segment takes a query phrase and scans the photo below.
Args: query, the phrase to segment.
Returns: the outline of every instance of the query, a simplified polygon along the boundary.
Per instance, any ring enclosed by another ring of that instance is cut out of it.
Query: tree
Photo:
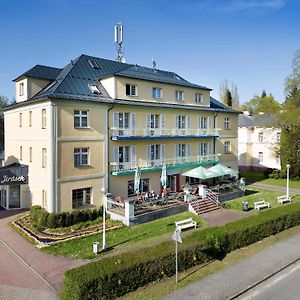
[[[283,109],[281,113],[278,114],[278,123],[281,129],[280,153],[281,161],[281,166],[284,171],[286,169],[286,165],[288,162],[291,166],[290,172],[292,177],[300,176],[300,117],[299,119],[300,111],[300,49],[295,54],[294,58],[292,62],[292,74],[287,77],[285,81],[285,88],[286,98],[282,106]]]
[[[9,99],[6,97],[0,95],[0,150],[4,149],[4,120],[3,111],[2,113],[3,108],[7,106],[9,103]]]
[[[243,104],[241,108],[243,110],[249,111],[250,114],[258,115],[261,112],[268,114],[274,114],[279,112],[281,108],[281,105],[275,100],[273,96],[264,96],[264,97],[255,95],[252,99],[251,99]]]
[[[228,80],[226,79],[222,81],[219,88],[219,96],[222,103],[235,109],[239,109],[239,96],[237,86],[233,81],[231,84],[231,89],[229,89]]]

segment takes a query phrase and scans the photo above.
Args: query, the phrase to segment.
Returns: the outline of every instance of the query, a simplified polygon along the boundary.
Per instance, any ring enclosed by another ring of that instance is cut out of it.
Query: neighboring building
[[[255,116],[251,116],[247,111],[238,116],[238,147],[239,169],[242,170],[264,170],[270,168],[280,169],[280,158],[275,151],[280,142],[280,129],[274,127],[275,125],[275,120],[273,116],[262,114]]]
[[[88,56],[83,54],[62,69],[37,65],[15,79],[17,95],[15,104],[5,110],[5,164],[8,168],[11,163],[20,163],[28,166],[28,183],[20,184],[18,192],[19,206],[41,205],[51,212],[68,211],[76,207],[101,206],[105,191],[126,198],[134,195],[133,181],[135,169],[139,166],[142,171],[142,179],[141,190],[153,190],[159,194],[161,190],[160,177],[162,165],[166,162],[169,185],[173,191],[179,190],[185,182],[186,178],[179,175],[188,169],[201,165],[211,165],[219,163],[237,169],[237,113],[209,96],[211,89],[191,83],[175,73]],[[10,185],[3,185],[2,189],[9,199]],[[10,201],[6,199],[6,208]]]

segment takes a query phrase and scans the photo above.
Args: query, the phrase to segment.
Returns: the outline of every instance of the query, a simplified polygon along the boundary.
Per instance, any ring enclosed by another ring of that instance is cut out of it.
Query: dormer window
[[[101,94],[100,90],[99,90],[98,86],[94,85],[89,85],[89,87],[93,94]]]
[[[135,85],[130,84],[126,84],[126,95],[129,96],[137,96],[137,86]]]
[[[92,68],[96,69],[100,69],[100,67],[97,61],[93,60],[88,60],[89,63]]]
[[[176,101],[183,101],[183,91],[181,91],[177,90],[175,94]]]
[[[195,96],[195,101],[196,103],[200,103],[203,102],[203,94],[199,93],[196,93]]]
[[[24,82],[21,82],[19,85],[19,96],[23,96],[24,94]]]

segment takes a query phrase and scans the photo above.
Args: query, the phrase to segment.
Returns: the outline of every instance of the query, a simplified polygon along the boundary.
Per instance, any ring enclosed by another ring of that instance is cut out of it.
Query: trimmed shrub
[[[148,283],[156,281],[166,276],[171,276],[175,274],[174,241],[167,241],[153,247],[139,250],[139,251],[121,254],[116,256],[107,258],[67,271],[64,276],[64,288],[62,296],[63,299],[113,299],[135,290],[140,287]],[[234,250],[243,247],[286,229],[300,224],[300,203],[293,203],[293,204],[282,207],[267,210],[262,212],[258,215],[252,216],[226,225],[222,227],[212,228],[195,231],[184,239],[184,243],[179,246],[179,259],[178,261],[179,271],[185,270],[193,266],[215,259],[219,259]]]
[[[77,223],[96,220],[98,218],[103,215],[103,211],[102,207],[98,209],[93,209],[73,210],[72,212],[52,213],[48,212],[40,206],[33,206],[30,211],[30,215],[32,222],[33,220],[34,225],[37,229],[42,230],[46,228],[53,228],[66,227],[71,226]]]

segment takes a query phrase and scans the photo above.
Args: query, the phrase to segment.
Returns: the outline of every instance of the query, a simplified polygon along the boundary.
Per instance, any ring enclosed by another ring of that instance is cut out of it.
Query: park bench
[[[178,228],[181,233],[182,229],[185,229],[193,227],[196,228],[197,224],[196,222],[191,219],[193,218],[190,218],[180,221],[175,222],[176,228]]]
[[[270,206],[269,202],[266,202],[265,200],[261,200],[263,201],[254,202],[254,208],[260,210],[262,208],[269,208]]]
[[[286,202],[292,202],[292,201],[291,197],[286,197],[288,196],[285,195],[277,197],[278,201],[278,204],[284,204]]]

